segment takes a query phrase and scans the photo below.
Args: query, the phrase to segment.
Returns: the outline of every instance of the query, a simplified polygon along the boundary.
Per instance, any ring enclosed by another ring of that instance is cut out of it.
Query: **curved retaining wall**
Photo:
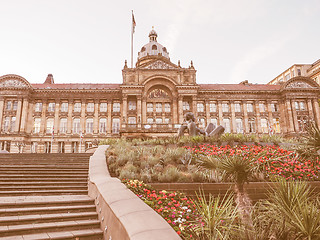
[[[104,231],[104,239],[107,240],[125,240],[129,239],[134,240],[177,240],[181,239],[166,221],[159,215],[122,184],[119,179],[111,177],[107,168],[105,152],[109,146],[101,145],[90,158],[89,169],[89,179],[88,184],[89,196],[95,199],[95,202],[101,225]]]

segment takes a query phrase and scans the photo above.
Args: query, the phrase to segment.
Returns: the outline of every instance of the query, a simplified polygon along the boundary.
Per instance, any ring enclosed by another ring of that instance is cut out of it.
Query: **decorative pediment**
[[[141,67],[143,69],[177,69],[177,67],[175,65],[167,63],[163,61],[159,60],[158,60]]]
[[[10,79],[6,80],[0,83],[0,89],[1,87],[12,88],[28,88],[28,86],[23,82],[16,79]]]
[[[22,77],[17,75],[11,74],[9,75],[5,75],[0,77],[0,88],[10,88],[25,89],[32,88],[28,81],[26,80]]]
[[[309,84],[305,82],[300,81],[296,81],[296,82],[289,83],[289,84],[285,87],[290,89],[291,88],[314,88],[316,87],[312,86]]]

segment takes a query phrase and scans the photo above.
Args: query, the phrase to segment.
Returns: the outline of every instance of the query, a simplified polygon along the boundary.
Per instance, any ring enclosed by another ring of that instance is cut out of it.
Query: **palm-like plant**
[[[199,217],[192,227],[189,229],[191,234],[193,235],[193,239],[210,240],[224,240],[231,239],[238,234],[240,228],[237,220],[238,214],[237,208],[234,204],[233,194],[231,193],[226,194],[222,199],[220,196],[214,198],[211,194],[207,197],[204,194],[204,192],[200,192],[200,195],[197,195],[197,200],[194,201],[195,206],[198,213],[199,213]]]
[[[320,130],[318,126],[317,126],[315,122],[310,122],[306,128],[306,133],[303,137],[303,142],[299,145],[297,150],[303,155],[301,156],[319,156],[320,154]]]
[[[320,213],[319,206],[320,208],[319,200],[315,200],[311,188],[304,182],[287,182],[281,179],[277,188],[270,192],[269,200],[266,201],[264,205],[264,216],[273,227],[273,234],[278,240],[280,232],[288,237],[288,239],[302,239],[311,240],[320,239]]]

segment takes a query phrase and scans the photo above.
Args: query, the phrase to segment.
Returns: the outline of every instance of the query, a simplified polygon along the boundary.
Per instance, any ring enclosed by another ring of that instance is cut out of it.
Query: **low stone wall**
[[[150,185],[154,188],[158,190],[179,191],[185,193],[188,197],[195,198],[197,192],[199,195],[199,190],[203,191],[206,196],[208,196],[210,192],[213,196],[224,195],[228,191],[233,191],[235,185],[231,183],[152,183],[148,185]],[[251,182],[244,185],[244,187],[252,201],[255,202],[261,199],[266,199],[270,190],[278,184],[274,182]],[[308,182],[315,193],[320,193],[320,182],[319,181],[315,182]]]
[[[101,145],[90,158],[88,188],[90,197],[94,198],[101,225],[104,231],[104,239],[107,240],[128,240],[161,240],[166,239],[175,240],[181,239],[166,221],[159,215],[122,184],[119,179],[111,177],[107,168],[105,152],[109,146]]]

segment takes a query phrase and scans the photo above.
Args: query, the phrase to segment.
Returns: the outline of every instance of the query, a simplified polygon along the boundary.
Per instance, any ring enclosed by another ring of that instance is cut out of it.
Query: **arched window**
[[[144,52],[146,50],[145,47],[142,47],[141,50],[141,52]]]
[[[156,45],[152,45],[152,50],[157,50],[157,46]]]

